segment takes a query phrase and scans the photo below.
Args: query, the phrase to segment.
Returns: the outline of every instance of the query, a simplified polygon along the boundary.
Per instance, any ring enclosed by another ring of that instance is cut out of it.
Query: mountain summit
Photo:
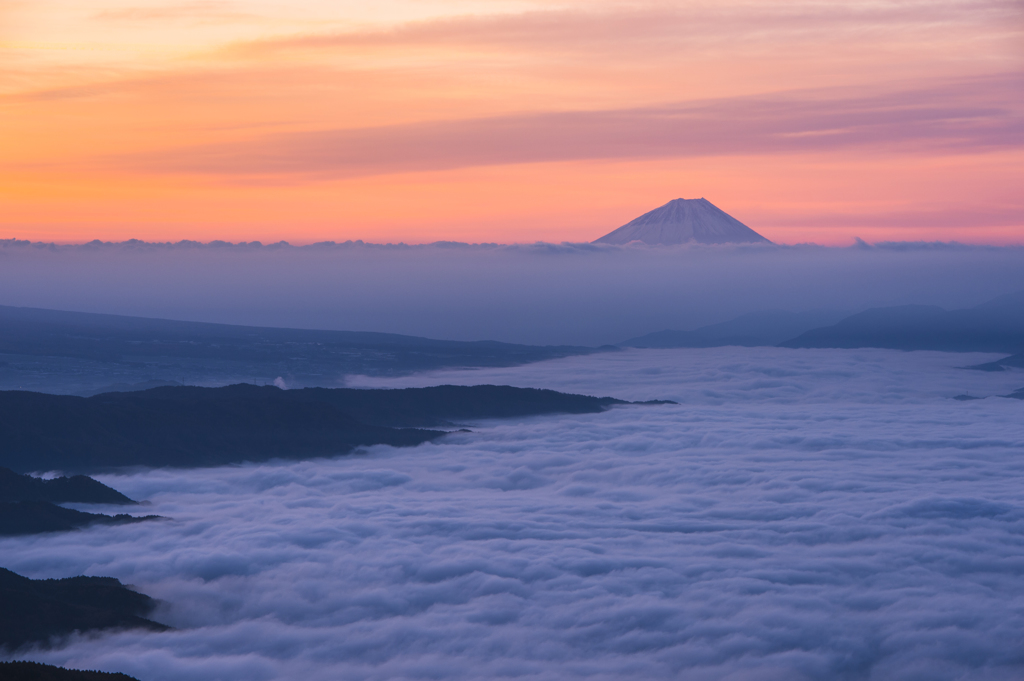
[[[704,199],[680,199],[672,201],[635,219],[623,226],[598,239],[593,243],[624,244],[636,241],[651,245],[673,245],[692,242],[706,244],[770,242],[753,230]]]

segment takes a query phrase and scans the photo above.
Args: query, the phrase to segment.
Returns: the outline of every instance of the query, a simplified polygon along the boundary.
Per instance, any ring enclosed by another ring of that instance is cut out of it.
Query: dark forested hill
[[[15,661],[11,662],[0,662],[0,681],[139,681],[133,677],[120,673],[112,673],[93,671],[69,669],[28,661]]]
[[[331,389],[313,388],[287,391],[283,397],[290,400],[320,402],[329,404],[365,423],[377,425],[401,427],[432,427],[457,425],[459,421],[492,418],[504,418],[556,413],[595,413],[617,404],[627,404],[627,402],[608,397],[601,398],[567,394],[551,390],[488,385],[472,386],[443,385],[434,387],[399,389]]]
[[[19,474],[7,468],[0,467],[0,502],[39,501],[58,503],[121,504],[131,504],[135,502],[119,492],[89,477],[82,475],[45,479]]]
[[[0,464],[16,471],[48,470],[89,471],[121,466],[207,466],[275,458],[304,458],[342,454],[364,445],[412,446],[443,436],[443,430],[400,429],[391,426],[448,424],[460,420],[559,413],[596,413],[623,401],[539,390],[496,386],[448,386],[399,390],[309,389],[284,391],[275,387],[239,384],[220,388],[164,387],[144,391],[100,394],[89,398],[18,391],[0,392]]]
[[[133,516],[126,514],[108,515],[84,512],[62,507],[45,501],[30,501],[8,502],[0,501],[0,536],[13,536],[72,530],[91,525],[102,524],[108,525],[123,524],[159,519],[159,515]]]
[[[443,435],[441,431],[405,430],[365,425],[329,404],[285,399],[286,392],[271,386],[238,385],[221,388],[157,388],[141,392],[109,393],[88,398],[17,391],[0,392],[0,464],[17,471],[45,470],[88,471],[121,466],[208,466],[243,461],[337,455],[361,445],[386,444],[397,446],[415,445]]]
[[[133,517],[127,514],[108,515],[84,512],[57,506],[61,503],[113,504],[117,505],[136,504],[133,500],[93,479],[82,475],[44,479],[16,473],[8,468],[0,467],[0,536],[11,536],[70,530],[95,524],[122,524],[160,518],[156,516]]]
[[[145,618],[157,604],[150,597],[127,588],[116,579],[108,577],[74,577],[62,579],[32,580],[0,567],[0,648],[15,649],[27,643],[47,643],[51,637],[66,635],[76,631],[116,628],[144,628],[154,630],[167,630],[165,626]]]

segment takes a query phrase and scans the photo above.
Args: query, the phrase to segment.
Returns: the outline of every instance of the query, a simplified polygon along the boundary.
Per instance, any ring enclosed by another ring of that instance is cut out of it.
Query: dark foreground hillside
[[[83,670],[68,669],[34,662],[22,661],[0,662],[0,681],[139,681],[133,677],[120,673],[112,673]]]
[[[119,514],[112,516],[69,509],[45,501],[32,501],[4,502],[0,501],[0,536],[13,536],[79,529],[91,525],[118,525],[160,519],[160,516],[151,515],[143,516],[132,516],[128,514]]]
[[[110,504],[121,505],[136,504],[133,500],[94,479],[82,475],[45,479],[17,473],[7,468],[0,467],[0,536],[11,536],[71,530],[95,524],[123,524],[155,519],[160,516],[133,517],[127,514],[108,515],[84,512],[57,506],[62,503]]]
[[[45,470],[86,471],[125,466],[178,467],[210,466],[275,458],[294,459],[344,454],[362,445],[413,446],[441,437],[445,431],[392,427],[414,425],[448,425],[458,420],[564,413],[596,413],[624,401],[505,386],[451,386],[398,390],[309,389],[286,391],[274,387],[240,384],[221,388],[165,387],[136,392],[106,393],[88,398],[17,391],[0,392],[0,465],[19,471]]]
[[[169,629],[164,625],[145,619],[157,603],[150,597],[127,588],[116,579],[108,577],[74,577],[62,579],[32,580],[0,567],[0,647],[12,650],[30,643],[46,645],[53,637],[94,630],[124,628],[142,628],[158,631]]]
[[[284,398],[286,392],[270,386],[235,385],[222,388],[160,388],[139,392],[103,394],[89,398],[14,391],[0,392],[0,438],[6,445],[0,455],[0,464],[17,471],[58,469],[78,472],[125,466],[209,466],[244,461],[338,455],[364,445],[385,444],[395,446],[413,446],[445,434],[440,431],[405,430],[365,425],[329,404],[301,402]]]
[[[45,479],[19,474],[7,468],[0,467],[0,502],[43,501],[57,504],[65,503],[115,504],[119,505],[134,504],[133,500],[111,488],[89,477],[82,475]]]
[[[511,418],[556,413],[596,413],[615,405],[628,404],[628,402],[608,397],[595,397],[562,393],[551,390],[488,385],[470,386],[443,385],[434,387],[397,389],[335,389],[313,388],[289,391],[283,396],[289,400],[319,402],[329,404],[365,423],[396,427],[433,427],[458,425],[459,421],[495,418]]]

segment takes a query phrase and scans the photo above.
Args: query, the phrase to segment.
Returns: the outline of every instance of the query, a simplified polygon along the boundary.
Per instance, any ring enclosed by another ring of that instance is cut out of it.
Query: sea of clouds
[[[796,350],[765,348],[713,348],[692,350],[632,350],[503,369],[446,372],[398,379],[357,378],[356,384],[508,383],[640,400],[673,398],[679,405],[617,407],[605,413],[473,423],[472,430],[412,449],[377,448],[337,459],[192,470],[155,470],[100,477],[171,521],[0,540],[3,566],[29,576],[113,575],[164,602],[154,617],[177,628],[164,633],[134,631],[73,638],[58,649],[22,652],[18,657],[75,667],[123,671],[146,681],[237,679],[526,679],[873,680],[1021,679],[1024,675],[1024,402],[997,397],[1024,386],[1024,371],[988,373],[957,369],[995,356],[876,350]],[[965,402],[950,399],[964,391],[987,399]]]

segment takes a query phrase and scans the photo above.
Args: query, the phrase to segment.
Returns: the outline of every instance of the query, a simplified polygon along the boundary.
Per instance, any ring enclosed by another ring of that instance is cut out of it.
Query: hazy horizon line
[[[818,249],[837,250],[879,249],[886,250],[947,249],[1024,249],[1024,242],[1015,244],[975,243],[953,241],[888,241],[868,242],[854,235],[852,243],[845,245],[831,245],[812,242],[800,242],[791,244],[774,242],[709,244],[694,242],[671,245],[655,245],[636,242],[625,244],[609,244],[590,241],[566,241],[554,242],[542,241],[505,243],[495,242],[466,242],[442,239],[428,242],[410,243],[403,241],[382,243],[357,239],[319,241],[306,243],[294,243],[284,240],[266,243],[258,240],[233,242],[219,239],[204,241],[185,239],[174,241],[149,241],[134,238],[121,241],[106,241],[99,238],[82,242],[35,241],[15,238],[0,238],[0,248],[42,248],[59,250],[113,248],[200,249],[229,249],[274,250],[279,249],[318,250],[358,248],[391,249],[445,248],[510,249],[534,247],[602,251],[627,250],[685,250],[705,248],[719,250],[727,248],[745,250]]]

